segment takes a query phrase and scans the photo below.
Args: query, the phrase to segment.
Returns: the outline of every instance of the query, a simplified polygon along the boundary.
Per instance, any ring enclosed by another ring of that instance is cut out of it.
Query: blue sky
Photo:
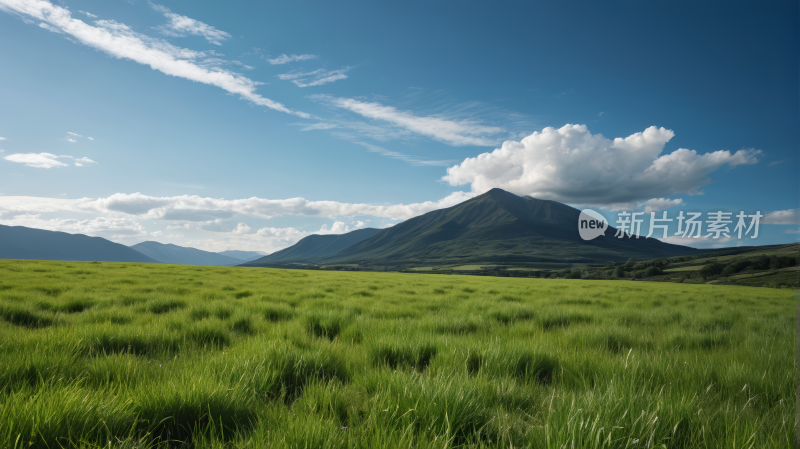
[[[0,223],[98,235],[126,244],[152,240],[218,251],[228,249],[275,251],[311,233],[342,232],[364,226],[384,227],[437,208],[450,206],[494,187],[599,210],[614,224],[617,210],[644,211],[727,211],[765,214],[758,239],[692,240],[692,246],[769,244],[798,241],[798,132],[798,4],[788,1],[757,8],[748,3],[546,2],[280,2],[86,1],[0,0],[0,200]]]

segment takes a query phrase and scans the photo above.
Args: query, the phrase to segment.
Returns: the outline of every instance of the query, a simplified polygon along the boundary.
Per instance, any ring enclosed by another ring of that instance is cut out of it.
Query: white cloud
[[[278,57],[273,59],[266,59],[272,65],[282,65],[290,62],[297,61],[302,61],[307,60],[314,59],[318,58],[318,55],[307,54],[297,55],[293,54],[289,56],[283,54]]]
[[[203,221],[229,218],[236,214],[250,215],[255,217],[268,218],[285,215],[321,216],[326,217],[349,216],[372,216],[397,219],[407,219],[434,210],[452,206],[473,197],[475,193],[455,192],[438,201],[409,204],[377,205],[328,201],[310,201],[303,198],[294,198],[282,200],[275,200],[256,198],[229,200],[186,195],[173,197],[151,197],[140,193],[130,194],[117,193],[109,197],[95,200],[85,200],[75,207],[84,210],[108,211],[168,220]],[[0,207],[4,203],[0,197]]]
[[[41,229],[114,238],[128,238],[144,234],[144,227],[134,219],[123,217],[98,217],[90,219],[66,219],[62,218],[48,219],[41,218],[40,214],[29,214],[14,215],[12,219],[0,219],[3,224],[13,226],[24,226]]]
[[[698,155],[694,150],[680,149],[665,155],[661,155],[665,145],[674,135],[672,131],[654,126],[625,138],[608,139],[599,134],[592,135],[585,125],[567,125],[559,129],[549,127],[540,132],[535,132],[519,142],[508,141],[492,152],[465,159],[461,164],[448,168],[447,173],[442,179],[452,186],[470,184],[473,192],[480,193],[496,187],[523,195],[575,204],[604,206],[641,201],[677,194],[701,194],[700,188],[712,181],[706,176],[726,164],[730,166],[757,163],[761,150],[744,149],[732,154],[728,151],[719,151]]]
[[[496,144],[498,139],[494,136],[504,131],[501,127],[483,125],[476,121],[468,119],[460,120],[451,120],[437,116],[416,116],[408,111],[401,111],[393,107],[380,104],[324,95],[313,95],[308,98],[324,102],[329,105],[350,111],[371,119],[384,121],[417,134],[427,136],[451,145],[460,146],[466,145],[489,146]]]
[[[769,167],[775,166],[787,161],[789,159],[783,159],[781,160],[773,161],[768,164]]]
[[[255,92],[256,87],[261,84],[241,75],[219,67],[204,67],[194,61],[208,54],[174,46],[163,40],[154,39],[134,31],[126,25],[110,20],[97,20],[93,26],[72,17],[68,10],[44,0],[0,0],[0,9],[20,16],[25,20],[35,19],[70,36],[80,42],[117,58],[130,60],[146,65],[165,74],[219,87],[230,93],[235,94],[258,105],[309,119],[309,114],[290,109],[280,103],[261,96]]]
[[[332,123],[328,123],[321,122],[321,123],[312,124],[312,125],[305,126],[300,130],[302,131],[321,130],[333,129],[339,127],[339,125]]]
[[[235,234],[250,234],[252,230],[246,223],[238,223],[237,227],[232,231]]]
[[[331,226],[329,230],[327,224],[323,224],[320,229],[316,234],[321,234],[325,235],[330,234],[342,234],[350,232],[354,230],[359,229],[365,227],[366,223],[363,221],[359,221],[352,223],[353,227],[343,222],[339,221],[335,221]]]
[[[644,212],[648,213],[661,211],[666,209],[684,204],[683,200],[679,198],[670,200],[665,198],[654,198],[641,203],[644,208]]]
[[[0,137],[0,141],[4,141],[7,140],[5,137]]]
[[[88,140],[93,140],[95,139],[91,137],[87,137]]]
[[[4,159],[14,162],[21,163],[31,167],[42,168],[48,168],[69,166],[67,165],[69,164],[56,160],[61,158],[72,159],[74,160],[76,166],[83,166],[83,163],[90,163],[97,164],[97,162],[85,157],[81,158],[77,158],[67,155],[56,155],[49,153],[18,153],[4,157]]]
[[[787,210],[776,211],[766,214],[761,221],[762,224],[775,224],[779,225],[800,224],[800,209],[789,209]]]
[[[684,205],[683,199],[679,199],[653,198],[649,200],[640,202],[616,203],[609,205],[608,208],[613,211],[619,211],[642,210],[647,213],[661,211],[675,206]]]
[[[69,138],[67,138],[67,142],[68,141],[72,143],[76,143],[77,141],[73,139]]]
[[[82,137],[81,135],[73,132],[68,132],[66,133],[74,136],[81,137]]]
[[[320,69],[310,72],[299,72],[277,75],[278,78],[282,80],[290,80],[299,87],[306,87],[317,86],[340,80],[347,78],[346,72],[352,68],[350,66],[342,69],[331,71],[327,71]]]
[[[79,10],[78,12],[83,14],[90,18],[97,18],[98,16],[91,13],[85,11]]]
[[[59,156],[49,153],[18,153],[5,156],[3,159],[13,162],[22,163],[30,167],[43,168],[63,167],[68,165],[56,159],[64,156]]]
[[[183,37],[189,34],[203,37],[210,43],[217,45],[221,45],[221,41],[231,38],[230,34],[224,31],[219,30],[212,26],[188,17],[173,13],[166,7],[150,3],[152,8],[164,14],[164,16],[170,20],[168,24],[158,28],[163,33],[169,36],[176,37]]]

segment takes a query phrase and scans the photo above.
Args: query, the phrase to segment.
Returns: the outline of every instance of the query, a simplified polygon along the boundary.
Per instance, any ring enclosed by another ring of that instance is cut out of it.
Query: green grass
[[[336,447],[728,448],[794,447],[794,291],[740,286],[352,272],[316,271],[140,264],[20,261],[0,260],[0,448],[193,447],[197,448]]]

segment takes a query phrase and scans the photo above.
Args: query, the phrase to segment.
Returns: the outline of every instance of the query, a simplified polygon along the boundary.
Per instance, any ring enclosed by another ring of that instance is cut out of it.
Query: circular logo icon
[[[591,240],[599,236],[604,236],[606,229],[607,231],[608,225],[607,220],[599,213],[590,209],[585,209],[580,212],[578,225],[580,235],[583,240]]]

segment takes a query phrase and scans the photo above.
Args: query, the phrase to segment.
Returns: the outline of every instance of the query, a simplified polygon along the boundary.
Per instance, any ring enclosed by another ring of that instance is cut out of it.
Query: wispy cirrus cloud
[[[97,162],[85,157],[77,158],[67,155],[56,155],[44,152],[42,153],[21,153],[11,154],[2,158],[11,162],[21,163],[27,166],[37,168],[48,168],[65,167],[70,165],[59,160],[60,159],[72,159],[76,166],[84,166],[84,164],[97,164]]]
[[[419,135],[426,136],[445,143],[456,146],[474,145],[479,146],[491,146],[499,143],[498,135],[506,130],[501,127],[484,125],[476,119],[450,119],[439,116],[418,116],[409,111],[403,111],[391,106],[387,106],[376,102],[368,102],[319,94],[308,96],[312,99],[334,107],[350,111],[370,119],[382,121]]]
[[[66,133],[77,137],[82,137],[81,135],[73,132],[68,132]]]
[[[176,37],[184,37],[187,35],[194,35],[203,37],[210,43],[216,45],[222,45],[221,42],[230,38],[230,34],[205,23],[185,16],[174,13],[168,8],[159,4],[150,3],[150,6],[155,10],[161,13],[171,21],[167,24],[156,28],[167,36]]]
[[[352,67],[346,67],[338,70],[329,71],[322,69],[309,72],[296,72],[277,75],[278,78],[282,80],[290,80],[296,85],[301,88],[322,85],[348,78],[346,74]]]
[[[309,60],[318,58],[318,55],[308,54],[294,55],[296,54],[289,55],[283,54],[275,58],[266,60],[272,65],[281,65],[286,64],[291,62]]]
[[[98,16],[96,15],[85,11],[79,10],[78,12],[85,15],[90,18],[97,18]]]
[[[69,36],[81,43],[121,59],[127,59],[150,67],[165,74],[215,86],[258,105],[282,112],[305,118],[311,118],[309,114],[291,109],[280,103],[264,97],[255,92],[257,86],[262,84],[234,72],[218,67],[202,66],[197,60],[209,54],[178,47],[160,39],[155,39],[134,31],[126,25],[112,20],[96,20],[93,26],[73,17],[68,9],[53,4],[45,0],[0,0],[0,10],[20,16],[25,21],[37,21],[51,29]]]

